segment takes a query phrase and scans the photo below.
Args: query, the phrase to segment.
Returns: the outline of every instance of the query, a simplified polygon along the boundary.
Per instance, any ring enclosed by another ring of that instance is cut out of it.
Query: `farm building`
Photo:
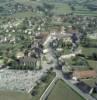
[[[74,71],[73,74],[73,79],[83,79],[92,78],[96,78],[97,74],[96,71],[92,70],[89,70],[85,71]]]

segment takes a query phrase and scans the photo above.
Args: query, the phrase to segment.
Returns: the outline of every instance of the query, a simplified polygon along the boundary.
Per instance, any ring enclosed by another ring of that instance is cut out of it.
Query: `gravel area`
[[[35,86],[37,80],[38,80],[42,77],[43,73],[42,71],[22,71],[16,70],[2,69],[4,70],[0,70],[0,90],[7,90],[5,89],[12,90],[23,91],[27,91],[28,92],[31,88]]]

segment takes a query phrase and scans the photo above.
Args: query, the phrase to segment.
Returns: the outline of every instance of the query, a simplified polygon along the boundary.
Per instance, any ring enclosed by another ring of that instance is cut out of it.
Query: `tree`
[[[90,41],[86,36],[81,42],[82,46],[87,47],[91,46],[90,45]]]
[[[51,10],[55,7],[53,6],[55,5],[47,3],[43,3],[44,8],[49,9],[47,10]]]
[[[4,11],[4,7],[0,6],[0,12],[3,12]]]
[[[93,59],[96,60],[97,60],[97,53],[93,52],[92,55]]]
[[[46,82],[47,80],[47,74],[43,76],[42,76],[41,80],[42,82]]]
[[[71,6],[71,10],[74,11],[76,10],[74,6]]]

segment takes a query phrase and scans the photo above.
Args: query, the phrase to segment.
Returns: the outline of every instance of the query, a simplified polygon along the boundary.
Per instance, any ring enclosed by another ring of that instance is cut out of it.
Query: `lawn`
[[[57,15],[69,13],[71,13],[71,10],[69,5],[64,3],[54,3],[55,7],[53,12]]]
[[[36,94],[35,96],[32,96],[33,100],[39,100],[39,99],[46,89],[52,81],[54,79],[55,75],[55,73],[50,73],[48,76],[47,81],[45,83],[43,82],[40,83],[36,89],[35,89],[37,93]]]
[[[50,95],[49,95],[47,100],[84,100],[82,97],[73,90],[65,83],[61,80],[59,80],[52,91]]]
[[[83,47],[82,50],[83,54],[87,55],[86,56],[90,55],[95,52],[97,53],[97,48],[87,48]]]
[[[74,15],[80,15],[93,16],[97,16],[97,11],[93,11],[83,10],[77,10],[73,12],[76,14]]]
[[[97,98],[97,93],[93,93],[92,95],[96,100]]]
[[[28,5],[35,7],[41,3],[43,2],[36,0],[37,1],[32,0],[15,0],[13,1],[26,5],[30,6]]]
[[[92,60],[88,60],[89,66],[95,70],[97,71],[97,61]]]
[[[93,79],[84,79],[80,80],[82,81],[91,87],[94,87],[95,86],[95,82],[97,82],[97,78],[95,79],[91,78]]]
[[[4,60],[2,59],[0,59],[0,65],[4,64]]]
[[[66,61],[70,67],[70,70],[73,70],[71,69],[76,70],[89,70],[90,66],[88,65],[86,60],[84,61],[79,61],[78,59],[76,60],[69,59],[67,60]]]
[[[8,91],[0,91],[0,100],[32,100],[32,98],[30,94],[18,92]]]
[[[19,12],[11,16],[13,16],[17,18],[22,18],[29,17],[33,16],[33,13],[31,11],[28,11],[24,12]]]
[[[64,54],[66,55],[71,53],[71,49],[69,48],[70,49],[64,48]]]

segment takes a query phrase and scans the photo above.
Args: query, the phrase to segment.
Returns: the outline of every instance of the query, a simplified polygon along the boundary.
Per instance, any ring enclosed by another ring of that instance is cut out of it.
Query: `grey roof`
[[[33,57],[24,56],[26,57],[20,58],[20,62],[31,63],[29,62],[34,63],[38,60]]]

